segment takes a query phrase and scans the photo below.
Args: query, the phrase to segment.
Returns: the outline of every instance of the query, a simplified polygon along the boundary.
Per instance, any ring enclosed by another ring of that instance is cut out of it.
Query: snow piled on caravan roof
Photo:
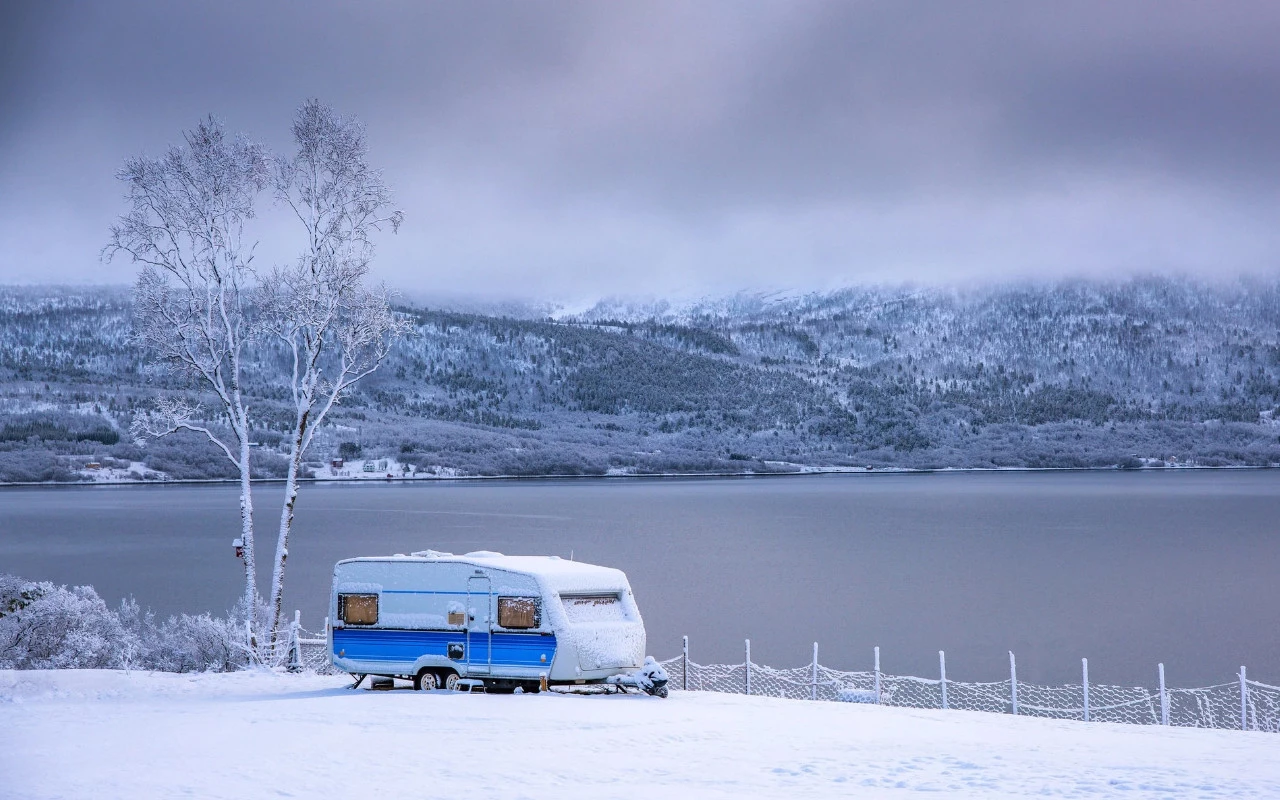
[[[476,551],[461,555],[432,550],[423,550],[408,556],[403,555],[346,559],[352,561],[417,560],[436,562],[462,563],[525,574],[535,578],[546,590],[556,592],[626,591],[630,588],[626,576],[621,570],[582,562],[565,560],[557,556],[513,556],[491,551]]]

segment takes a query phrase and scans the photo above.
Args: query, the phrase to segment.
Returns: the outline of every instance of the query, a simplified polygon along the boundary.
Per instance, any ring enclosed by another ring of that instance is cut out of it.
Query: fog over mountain
[[[884,287],[784,296],[741,294],[684,305],[603,304],[571,315],[499,315],[405,306],[414,333],[328,419],[311,454],[310,471],[332,477],[329,459],[340,458],[402,475],[509,475],[794,471],[801,468],[1094,467],[1280,465],[1280,282],[1211,283],[1148,277],[1120,282],[1079,281],[966,289]],[[85,480],[102,476],[86,464],[133,470],[137,479],[227,477],[231,466],[201,438],[174,436],[138,448],[126,433],[134,414],[161,395],[186,390],[130,344],[130,294],[118,289],[28,287],[0,290],[0,480]],[[259,347],[244,370],[260,475],[280,474],[282,441],[291,419],[285,391],[273,376],[277,354]]]
[[[0,281],[129,283],[132,267],[97,263],[107,228],[124,207],[113,173],[130,155],[159,152],[209,112],[276,149],[286,149],[292,109],[312,95],[368,123],[372,163],[384,170],[407,215],[400,235],[381,239],[377,273],[405,292],[507,299],[583,301],[610,295],[696,296],[781,287],[823,290],[869,281],[965,281],[973,279],[1186,274],[1202,278],[1277,274],[1280,169],[1280,6],[1262,1],[1077,2],[1038,4],[993,0],[956,4],[803,1],[755,3],[442,3],[7,3],[0,31]],[[292,259],[300,247],[281,213],[267,202],[259,221],[259,264]]]
[[[406,216],[398,235],[380,234],[372,274],[397,290],[416,331],[344,404],[314,456],[367,455],[438,473],[501,474],[775,470],[809,466],[941,467],[1274,464],[1280,231],[1280,5],[1258,2],[1076,2],[1041,5],[992,0],[955,5],[890,2],[524,3],[125,3],[7,3],[0,23],[0,283],[6,284],[0,321],[0,472],[9,479],[79,479],[89,459],[146,465],[153,477],[218,475],[224,467],[197,443],[174,438],[140,450],[120,436],[138,409],[179,385],[146,362],[129,338],[131,263],[98,257],[125,204],[115,172],[130,156],[160,153],[207,114],[284,153],[294,108],[312,96],[367,124],[370,164],[382,170]],[[270,349],[258,350],[249,374],[263,475],[276,470],[284,404]],[[258,269],[294,261],[302,247],[299,230],[265,193],[252,224]]]

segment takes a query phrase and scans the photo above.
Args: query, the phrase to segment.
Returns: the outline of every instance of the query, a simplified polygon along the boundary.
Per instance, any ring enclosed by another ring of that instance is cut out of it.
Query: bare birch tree
[[[241,137],[229,138],[220,121],[210,116],[184,135],[184,144],[172,147],[160,158],[139,157],[129,160],[116,176],[127,184],[128,211],[112,228],[103,255],[107,261],[124,252],[141,266],[134,295],[134,336],[156,359],[218,400],[212,423],[197,403],[166,397],[135,419],[133,435],[140,439],[160,437],[184,430],[204,435],[239,470],[241,532],[244,548],[244,607],[252,620],[257,603],[248,409],[242,396],[241,367],[250,328],[248,305],[254,244],[246,240],[245,222],[255,216],[255,197],[270,184],[269,161],[263,147]]]
[[[276,158],[274,173],[276,198],[292,210],[304,229],[307,243],[295,265],[275,269],[259,288],[264,327],[284,349],[290,364],[294,421],[269,602],[272,613],[272,643],[276,641],[281,622],[284,574],[303,458],[327,415],[353,385],[376,370],[407,327],[392,311],[387,290],[365,288],[374,249],[370,236],[385,227],[398,230],[403,214],[391,208],[392,196],[379,171],[369,168],[363,125],[312,99],[298,108],[292,129],[298,152],[291,158]]]

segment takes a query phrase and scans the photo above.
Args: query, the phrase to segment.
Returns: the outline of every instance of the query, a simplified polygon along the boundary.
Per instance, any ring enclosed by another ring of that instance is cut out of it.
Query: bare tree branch
[[[380,172],[369,167],[363,126],[312,99],[298,109],[292,128],[297,151],[291,158],[277,158],[273,169],[276,199],[289,207],[302,225],[306,243],[295,264],[275,268],[259,285],[256,297],[264,333],[284,347],[291,359],[291,387],[295,416],[272,582],[273,633],[280,626],[284,572],[302,459],[329,412],[356,383],[376,370],[407,326],[391,312],[390,295],[383,287],[373,292],[363,286],[374,254],[372,234],[389,226],[394,233],[402,223],[403,212],[391,208],[392,196]]]
[[[102,253],[105,261],[123,253],[141,266],[135,288],[133,337],[154,359],[218,398],[217,426],[202,417],[200,406],[163,398],[133,423],[135,437],[154,438],[185,430],[203,434],[239,469],[241,486],[241,536],[245,550],[245,608],[254,609],[257,599],[253,534],[248,410],[241,395],[242,355],[253,332],[249,302],[254,244],[245,245],[244,224],[255,216],[255,200],[271,181],[266,149],[242,137],[230,138],[219,121],[211,116],[184,134],[184,144],[169,148],[161,158],[131,158],[116,176],[127,185],[128,212],[110,229],[110,238]],[[230,436],[215,429],[225,426]]]
[[[198,405],[190,405],[181,400],[170,398],[160,398],[154,404],[152,408],[137,415],[131,424],[130,433],[135,442],[140,445],[148,439],[156,439],[184,430],[202,434],[223,453],[232,464],[238,467],[240,463],[238,456],[208,427],[200,422],[202,408]]]

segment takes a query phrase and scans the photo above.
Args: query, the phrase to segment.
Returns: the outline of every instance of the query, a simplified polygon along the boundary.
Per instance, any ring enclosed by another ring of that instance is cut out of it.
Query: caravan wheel
[[[425,668],[414,677],[414,686],[415,690],[429,691],[438,688],[438,679],[435,673]]]
[[[443,684],[443,688],[449,691],[457,691],[459,687],[460,676],[456,672],[450,671],[445,674]]]

